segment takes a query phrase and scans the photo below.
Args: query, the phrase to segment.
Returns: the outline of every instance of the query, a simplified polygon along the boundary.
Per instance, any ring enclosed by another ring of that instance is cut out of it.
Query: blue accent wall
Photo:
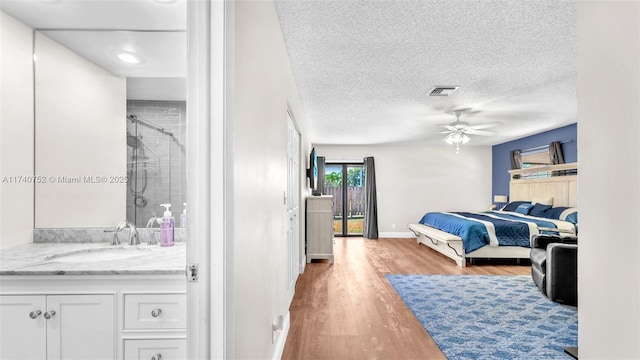
[[[508,172],[511,168],[510,155],[510,151],[518,149],[523,150],[534,148],[550,144],[551,142],[558,141],[562,142],[563,154],[566,163],[577,162],[577,123],[563,127],[501,144],[492,146],[492,195],[509,195],[509,176]],[[493,203],[493,197],[490,202]]]

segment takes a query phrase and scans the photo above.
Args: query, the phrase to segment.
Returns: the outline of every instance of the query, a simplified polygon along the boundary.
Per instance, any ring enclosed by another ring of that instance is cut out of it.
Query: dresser
[[[333,247],[333,215],[332,211],[333,205],[333,196],[329,195],[323,195],[321,196],[311,196],[306,198],[306,257],[307,263],[314,259],[327,259],[332,263],[334,262]]]

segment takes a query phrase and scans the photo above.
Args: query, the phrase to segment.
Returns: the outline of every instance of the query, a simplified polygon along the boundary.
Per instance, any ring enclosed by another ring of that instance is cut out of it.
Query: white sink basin
[[[109,248],[86,249],[63,253],[54,254],[45,258],[45,261],[52,262],[63,262],[74,263],[87,262],[110,261],[123,259],[140,256],[148,254],[151,249],[149,248],[127,247],[111,247]]]

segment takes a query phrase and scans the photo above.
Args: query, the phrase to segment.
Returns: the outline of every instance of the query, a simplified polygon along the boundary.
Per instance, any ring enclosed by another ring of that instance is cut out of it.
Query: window
[[[522,168],[530,168],[550,165],[549,149],[547,145],[542,148],[538,148],[534,149],[526,150],[521,153]]]

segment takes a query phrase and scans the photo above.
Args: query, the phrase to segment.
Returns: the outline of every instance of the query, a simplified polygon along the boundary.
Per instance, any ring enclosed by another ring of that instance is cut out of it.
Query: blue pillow
[[[544,218],[560,220],[560,218],[561,214],[566,210],[571,208],[569,207],[553,207],[543,212],[544,213],[539,216]]]
[[[535,206],[529,203],[522,203],[524,204],[520,204],[515,210],[517,212],[526,215],[528,215],[531,210],[531,209]]]
[[[578,224],[578,213],[579,212],[575,211],[566,216],[565,221],[566,221],[570,222],[574,224]]]
[[[545,205],[538,203],[533,206],[533,207],[530,211],[529,215],[538,217],[543,215],[544,212],[549,209],[552,208],[552,205]]]
[[[528,201],[513,201],[506,205],[502,210],[503,211],[516,211],[516,208],[522,204],[530,204],[530,202]]]

